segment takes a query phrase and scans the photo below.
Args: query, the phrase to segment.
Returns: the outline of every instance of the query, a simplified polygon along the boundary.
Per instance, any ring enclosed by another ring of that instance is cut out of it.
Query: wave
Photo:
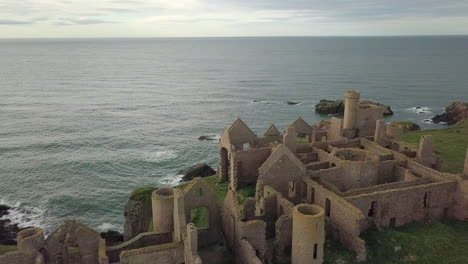
[[[405,110],[420,114],[434,114],[429,107],[423,107],[418,106],[414,107],[408,108]]]
[[[112,230],[119,231],[119,227],[117,225],[110,223],[107,222],[103,223],[97,227],[98,230],[102,232],[107,232],[105,231]]]
[[[172,186],[179,185],[181,180],[184,175],[182,174],[178,174],[176,175],[169,175],[164,177],[159,180],[162,185],[168,186]]]
[[[45,228],[45,219],[47,215],[47,211],[36,207],[27,206],[19,202],[13,203],[0,198],[0,204],[8,206],[12,208],[8,210],[8,214],[0,218],[0,220],[5,220],[9,219],[12,224],[17,224],[21,228],[31,227],[32,226]]]

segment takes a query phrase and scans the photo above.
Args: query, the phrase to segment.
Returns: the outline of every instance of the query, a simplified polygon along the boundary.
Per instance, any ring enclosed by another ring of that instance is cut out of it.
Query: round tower
[[[323,255],[325,238],[324,221],[324,210],[319,206],[311,204],[299,204],[293,208],[292,241],[292,251],[291,264],[319,264],[323,263]]]
[[[39,251],[44,245],[44,241],[45,241],[43,229],[39,228],[28,228],[23,230],[18,233],[17,238],[18,251],[21,252],[28,261],[32,261],[39,253]]]
[[[173,194],[174,194],[173,188],[161,188],[153,191],[152,196],[152,203],[153,225],[153,231],[157,233],[167,233],[173,231],[173,218],[174,202],[174,198]]]
[[[359,103],[360,96],[360,92],[358,91],[348,91],[344,93],[344,121],[343,128],[346,129],[352,129],[357,127],[357,115]]]

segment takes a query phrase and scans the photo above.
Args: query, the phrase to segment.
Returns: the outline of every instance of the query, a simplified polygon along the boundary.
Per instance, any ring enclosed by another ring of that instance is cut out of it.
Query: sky
[[[52,38],[97,37],[204,37],[227,36],[355,36],[396,35],[468,35],[468,0],[309,0],[0,0],[0,38]]]

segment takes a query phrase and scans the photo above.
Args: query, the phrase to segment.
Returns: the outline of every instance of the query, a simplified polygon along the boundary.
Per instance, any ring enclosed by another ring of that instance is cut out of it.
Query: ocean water
[[[218,135],[239,116],[257,133],[262,135],[272,122],[282,129],[299,116],[312,123],[329,117],[314,114],[314,105],[321,99],[339,99],[345,90],[360,90],[364,99],[371,99],[390,105],[396,114],[386,120],[411,120],[428,129],[441,126],[424,122],[453,100],[468,100],[468,37],[286,37],[279,38],[82,39],[0,40],[0,204],[16,205],[18,209],[12,213],[13,220],[24,225],[39,225],[50,231],[67,218],[76,218],[100,230],[113,229],[122,230],[124,205],[132,189],[147,185],[160,186],[176,184],[180,179],[178,172],[198,162],[205,162],[215,167],[217,163],[217,141],[197,141],[200,135]],[[300,101],[300,105],[287,105],[286,101]]]

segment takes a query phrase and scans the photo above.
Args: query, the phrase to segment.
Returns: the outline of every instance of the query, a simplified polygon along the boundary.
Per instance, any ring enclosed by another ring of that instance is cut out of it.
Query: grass
[[[229,183],[228,181],[224,182],[220,182],[219,177],[218,175],[212,175],[214,176],[205,177],[204,180],[206,180],[212,187],[215,191],[217,197],[217,201],[219,205],[223,205],[222,204],[227,194],[228,190]]]
[[[445,221],[443,222],[431,220],[424,223],[413,223],[395,229],[371,230],[361,235],[366,241],[368,257],[366,263],[386,264],[395,263],[434,264],[444,263],[449,264],[468,263],[468,223],[457,221]],[[354,253],[342,248],[338,242],[327,240],[325,250],[325,263],[329,264],[333,264],[339,259],[344,263],[357,263],[354,258]]]
[[[436,151],[442,158],[444,162],[444,171],[452,173],[460,173],[463,171],[464,161],[468,144],[468,120],[464,120],[445,129],[429,130],[417,131],[405,133],[402,138],[405,142],[418,145],[419,141],[419,138],[424,135],[433,135],[436,147]]]
[[[145,203],[145,204],[149,202],[151,205],[151,195],[154,190],[157,188],[149,186],[145,186],[145,187],[138,188],[134,190],[133,191],[129,199],[135,201],[141,201]]]
[[[297,143],[301,144],[305,144],[310,142],[309,141],[308,137],[297,137]]]
[[[17,250],[17,246],[11,245],[0,245],[0,256],[6,253],[15,251]]]
[[[237,192],[237,200],[239,204],[243,204],[246,198],[250,197],[254,197],[256,192],[256,186],[254,185],[248,185],[244,187],[239,189]]]
[[[191,222],[194,223],[197,228],[200,229],[208,228],[209,226],[209,213],[208,209],[204,207],[199,207],[201,208],[195,208],[191,210]]]

